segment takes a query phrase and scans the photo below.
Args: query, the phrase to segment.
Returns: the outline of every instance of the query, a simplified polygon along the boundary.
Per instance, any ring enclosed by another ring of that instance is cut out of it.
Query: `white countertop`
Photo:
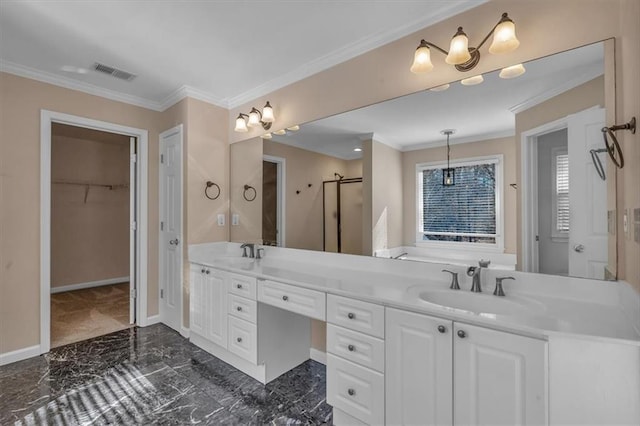
[[[544,339],[557,334],[609,339],[640,346],[640,325],[637,317],[623,308],[621,300],[639,296],[628,284],[523,273],[514,271],[483,270],[483,294],[469,293],[470,279],[463,273],[464,267],[347,255],[270,247],[265,247],[264,259],[256,260],[240,257],[241,251],[237,243],[210,243],[189,246],[189,261],[195,263],[227,271],[299,286],[315,290],[454,320]],[[479,306],[489,306],[507,303],[522,303],[523,309],[505,310],[503,314],[482,312],[483,308],[471,310],[457,309],[428,302],[418,297],[421,292],[446,298],[477,300]],[[492,295],[496,276],[514,276],[517,280],[504,282],[505,299]],[[440,271],[444,268],[459,272],[461,290],[448,290],[448,275]],[[626,306],[636,307],[635,301],[626,300]]]

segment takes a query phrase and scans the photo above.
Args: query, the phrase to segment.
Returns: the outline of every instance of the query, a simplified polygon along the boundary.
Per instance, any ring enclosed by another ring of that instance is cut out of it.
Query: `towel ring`
[[[249,185],[246,185],[245,183],[244,187],[243,196],[245,200],[250,201],[248,202],[254,201],[257,196],[257,192],[255,188]],[[247,192],[251,193],[249,192],[252,191],[253,191],[253,197],[249,198],[247,195]]]
[[[613,132],[619,130],[630,130],[634,135],[636,130],[636,120],[633,116],[632,119],[627,123],[620,125],[615,125],[608,127],[605,126],[601,129],[607,151],[612,161],[618,168],[622,169],[624,166],[624,157],[617,139]],[[611,138],[612,144],[608,143]]]
[[[215,183],[211,181],[207,181],[206,184],[205,191],[205,195],[208,199],[212,200],[216,200],[220,195],[221,191],[219,186]],[[208,194],[208,189],[214,186],[217,190],[217,194],[213,197]]]

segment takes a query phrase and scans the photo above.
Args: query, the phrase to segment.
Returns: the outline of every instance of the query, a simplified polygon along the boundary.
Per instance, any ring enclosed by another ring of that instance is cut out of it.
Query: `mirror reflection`
[[[231,241],[251,241],[278,246],[421,261],[470,264],[486,258],[496,268],[603,279],[615,277],[615,235],[607,224],[615,205],[615,176],[610,176],[600,128],[605,124],[605,43],[597,43],[522,64],[525,72],[514,77],[496,72],[484,74],[481,84],[467,85],[453,83],[312,122],[263,140],[256,139],[232,144],[231,214],[239,219],[231,229]],[[259,188],[259,197],[250,204],[240,198],[245,184]]]

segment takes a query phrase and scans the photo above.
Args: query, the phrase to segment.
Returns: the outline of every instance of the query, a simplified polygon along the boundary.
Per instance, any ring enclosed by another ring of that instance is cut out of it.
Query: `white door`
[[[137,160],[137,141],[135,137],[130,137],[130,169],[129,190],[130,198],[129,202],[130,218],[130,225],[129,266],[130,300],[129,304],[130,308],[130,324],[136,324],[136,308],[137,286],[136,266],[137,260],[137,255],[136,251],[137,243],[137,205],[136,201],[137,189],[137,168],[136,164]]]
[[[162,133],[160,137],[160,232],[160,277],[160,313],[161,321],[176,331],[181,332],[182,316],[182,269],[183,247],[182,224],[182,124]]]
[[[452,322],[418,314],[386,308],[386,363],[385,367],[386,395],[386,425],[441,425],[452,424],[452,380]]]
[[[463,324],[455,323],[455,329],[453,350],[454,354],[454,425],[540,425],[547,424],[547,382],[546,341],[539,340]]]
[[[604,279],[604,270],[608,263],[607,204],[606,182],[601,179],[597,173],[592,161],[589,150],[603,148],[604,144],[601,130],[605,122],[605,110],[601,108],[593,108],[568,117],[569,196],[570,211],[569,236],[569,275],[587,278]],[[607,160],[603,158],[603,167]]]

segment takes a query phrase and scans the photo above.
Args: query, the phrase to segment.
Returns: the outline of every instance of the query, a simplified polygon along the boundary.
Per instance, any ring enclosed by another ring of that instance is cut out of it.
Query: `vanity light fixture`
[[[239,113],[234,130],[237,132],[248,132],[248,128],[260,126],[265,130],[269,130],[272,124],[275,120],[274,113],[269,101],[267,101],[261,112],[253,106],[249,114]]]
[[[493,34],[493,40],[491,45],[488,50],[493,54],[501,54],[510,52],[516,49],[520,44],[515,33],[515,24],[509,17],[507,13],[503,13],[499,21],[484,38],[477,47],[469,47],[469,40],[462,27],[458,27],[458,29],[451,40],[449,52],[432,43],[422,39],[414,55],[414,60],[410,70],[416,74],[422,74],[431,71],[434,67],[431,61],[430,46],[446,55],[445,61],[447,64],[454,65],[457,70],[463,72],[469,71],[475,67],[480,61],[480,49]]]
[[[267,133],[261,136],[263,137],[261,138],[266,139],[272,139],[272,137],[273,137],[271,133]]]
[[[461,84],[467,86],[471,86],[476,85],[481,83],[485,80],[484,79],[482,75],[478,75],[464,79],[460,81]]]
[[[446,141],[447,153],[447,167],[444,169],[442,169],[443,175],[443,186],[451,186],[455,185],[455,169],[450,167],[450,145],[449,143],[450,135],[455,133],[455,129],[446,129],[441,131],[441,134],[446,135],[447,139]]]
[[[524,64],[518,64],[508,67],[504,68],[500,71],[499,76],[500,78],[507,79],[518,77],[526,72],[526,70],[523,65]]]
[[[449,83],[434,87],[428,90],[435,92],[438,92],[446,90],[450,87],[450,84],[447,84]]]
[[[273,134],[278,135],[285,135],[286,133],[286,129],[279,129],[281,130],[274,131]]]

